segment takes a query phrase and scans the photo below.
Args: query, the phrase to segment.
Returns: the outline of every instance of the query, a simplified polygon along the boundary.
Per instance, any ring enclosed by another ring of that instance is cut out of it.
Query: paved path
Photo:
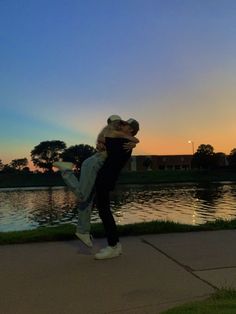
[[[225,287],[236,287],[236,230],[226,231],[199,232],[158,235],[151,235],[121,238],[124,254],[118,258],[102,261],[93,260],[93,254],[101,247],[105,245],[105,240],[95,239],[95,245],[92,251],[84,247],[78,240],[65,242],[58,242],[0,246],[0,314],[7,314],[121,314],[156,314],[164,310],[189,301],[202,299],[214,292],[216,288]]]

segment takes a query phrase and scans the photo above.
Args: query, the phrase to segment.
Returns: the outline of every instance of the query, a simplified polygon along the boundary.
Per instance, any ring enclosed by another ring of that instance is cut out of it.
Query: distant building
[[[191,169],[191,167],[192,155],[139,155],[135,156],[132,156],[125,168],[124,171],[141,171],[162,170],[187,170]]]

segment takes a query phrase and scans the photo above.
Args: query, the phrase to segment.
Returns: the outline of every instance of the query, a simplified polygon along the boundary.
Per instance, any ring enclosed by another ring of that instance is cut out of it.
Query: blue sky
[[[187,154],[192,152],[187,140],[193,140],[196,147],[203,143],[213,145],[216,151],[223,151],[227,153],[236,146],[234,136],[236,129],[234,119],[236,112],[235,100],[236,66],[236,1],[230,0],[85,0],[0,0],[0,110],[0,138],[1,142],[0,157],[5,163],[14,158],[28,157],[34,146],[45,140],[56,139],[65,141],[68,146],[83,143],[94,145],[96,136],[110,114],[119,114],[125,118],[134,117],[141,123],[140,142],[134,154]]]

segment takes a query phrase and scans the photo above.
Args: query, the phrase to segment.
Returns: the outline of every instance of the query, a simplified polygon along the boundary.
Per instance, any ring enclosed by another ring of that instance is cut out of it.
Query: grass
[[[215,293],[205,300],[201,301],[198,301],[190,303],[170,309],[166,311],[162,312],[162,314],[235,314],[236,312],[236,291],[232,289],[220,289]]]
[[[123,225],[118,225],[119,236],[135,236],[147,234],[176,233],[175,232],[206,231],[208,231],[232,229],[236,229],[236,219],[228,221],[226,220],[218,220],[195,226],[166,221],[155,221],[131,224]],[[54,241],[63,241],[75,239],[75,225],[69,224],[64,224],[59,226],[45,227],[40,227],[36,229],[31,230],[8,232],[0,232],[0,245],[10,244],[25,243],[35,242]],[[100,238],[105,236],[102,224],[98,223],[92,225],[91,232],[95,238]]]

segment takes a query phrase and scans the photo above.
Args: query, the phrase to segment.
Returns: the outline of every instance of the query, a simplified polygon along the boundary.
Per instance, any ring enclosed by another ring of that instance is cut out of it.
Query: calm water
[[[191,224],[199,224],[219,218],[228,219],[236,218],[236,183],[214,183],[210,184],[186,184],[138,185],[120,186],[117,191],[112,194],[112,200],[111,205],[117,223],[122,224],[155,220],[168,220]],[[75,197],[72,192],[63,187],[56,187],[52,188],[29,188],[7,189],[0,189],[0,231],[6,231],[32,229],[40,226],[57,225],[65,223],[76,223],[77,219],[77,202]],[[96,222],[100,221],[95,207],[92,217],[92,222]]]

